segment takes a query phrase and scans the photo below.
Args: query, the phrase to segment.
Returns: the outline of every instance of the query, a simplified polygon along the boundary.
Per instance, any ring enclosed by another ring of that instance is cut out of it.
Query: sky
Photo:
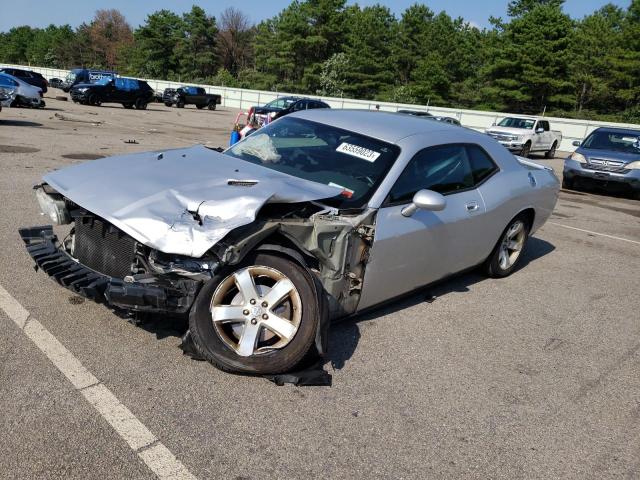
[[[28,25],[35,27],[44,27],[52,23],[57,25],[66,24],[76,27],[83,22],[90,20],[98,9],[114,8],[121,11],[133,27],[140,25],[149,13],[164,8],[180,13],[189,10],[194,3],[201,6],[210,14],[216,16],[228,6],[235,6],[246,13],[255,22],[274,16],[289,4],[288,0],[218,0],[191,1],[179,0],[154,0],[153,2],[136,0],[61,0],[57,1],[31,0],[20,0],[19,5],[9,9],[3,9],[3,13],[0,17],[0,31],[6,31],[15,26]],[[412,3],[424,3],[436,12],[444,10],[453,17],[461,16],[472,24],[481,27],[489,27],[488,19],[490,16],[505,17],[508,0],[361,0],[356,2],[363,6],[378,3],[388,6],[397,16]],[[566,0],[564,10],[574,18],[580,18],[608,3],[613,3],[625,8],[629,6],[631,0]],[[0,0],[0,5],[10,0]]]

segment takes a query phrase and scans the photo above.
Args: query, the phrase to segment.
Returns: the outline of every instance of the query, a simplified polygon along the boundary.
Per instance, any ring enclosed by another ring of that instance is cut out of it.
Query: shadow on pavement
[[[331,327],[330,334],[328,359],[336,370],[342,369],[354,353],[361,337],[359,324],[398,312],[424,302],[431,303],[441,297],[453,292],[468,292],[470,286],[488,278],[477,269],[459,274],[437,283],[422,288],[410,294],[358,315],[334,322]],[[518,267],[514,273],[525,267],[530,263],[552,252],[556,248],[547,241],[534,237],[530,237]]]
[[[0,119],[0,125],[5,126],[29,127],[41,127],[44,125],[43,124],[35,122],[30,121],[14,120],[4,119]]]

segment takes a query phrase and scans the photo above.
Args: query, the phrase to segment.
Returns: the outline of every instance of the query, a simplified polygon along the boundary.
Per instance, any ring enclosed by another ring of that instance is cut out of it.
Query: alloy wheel
[[[499,265],[502,270],[507,270],[517,261],[521,253],[526,237],[526,233],[524,223],[520,220],[516,220],[509,228],[506,232],[501,243],[499,253]]]
[[[216,332],[225,344],[240,356],[245,357],[266,353],[283,348],[291,342],[298,330],[302,316],[302,304],[299,292],[288,277],[274,268],[256,265],[241,269],[228,276],[218,285],[212,297],[210,306],[211,318]]]

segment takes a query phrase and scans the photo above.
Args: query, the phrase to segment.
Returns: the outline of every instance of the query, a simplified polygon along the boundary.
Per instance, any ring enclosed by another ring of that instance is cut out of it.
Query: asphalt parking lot
[[[4,109],[0,114],[0,242],[0,286],[36,320],[157,439],[133,449],[88,400],[85,391],[68,380],[41,349],[5,310],[0,309],[0,478],[155,478],[143,455],[161,443],[184,468],[183,477],[245,480],[262,478],[401,479],[426,478],[640,478],[640,296],[637,285],[640,268],[640,201],[585,192],[562,192],[553,218],[530,240],[522,268],[507,279],[496,280],[471,272],[362,317],[332,326],[329,369],[333,376],[333,387],[278,387],[264,379],[226,374],[182,355],[178,327],[166,321],[137,328],[103,307],[74,295],[34,270],[17,232],[19,227],[43,224],[31,187],[49,170],[100,156],[205,143],[214,146],[226,146],[236,111],[180,109],[154,104],[147,111],[126,110],[117,104],[91,108],[48,98],[46,110]],[[561,171],[561,159],[532,158]]]

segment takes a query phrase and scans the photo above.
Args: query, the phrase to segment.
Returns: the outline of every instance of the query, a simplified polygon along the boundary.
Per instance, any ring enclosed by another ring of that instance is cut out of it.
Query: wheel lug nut
[[[267,319],[269,318],[268,314],[264,314],[263,313],[262,318],[266,320]]]
[[[257,324],[257,320],[256,318],[252,318],[251,320],[251,324],[253,325]]]
[[[249,310],[245,309],[244,311],[243,309],[243,315],[249,315],[250,311],[249,313]]]
[[[268,308],[268,303],[265,301],[263,301],[261,305],[261,306],[266,308],[267,306]]]
[[[251,299],[250,302],[250,304],[254,305],[256,304],[256,300],[255,299]]]

